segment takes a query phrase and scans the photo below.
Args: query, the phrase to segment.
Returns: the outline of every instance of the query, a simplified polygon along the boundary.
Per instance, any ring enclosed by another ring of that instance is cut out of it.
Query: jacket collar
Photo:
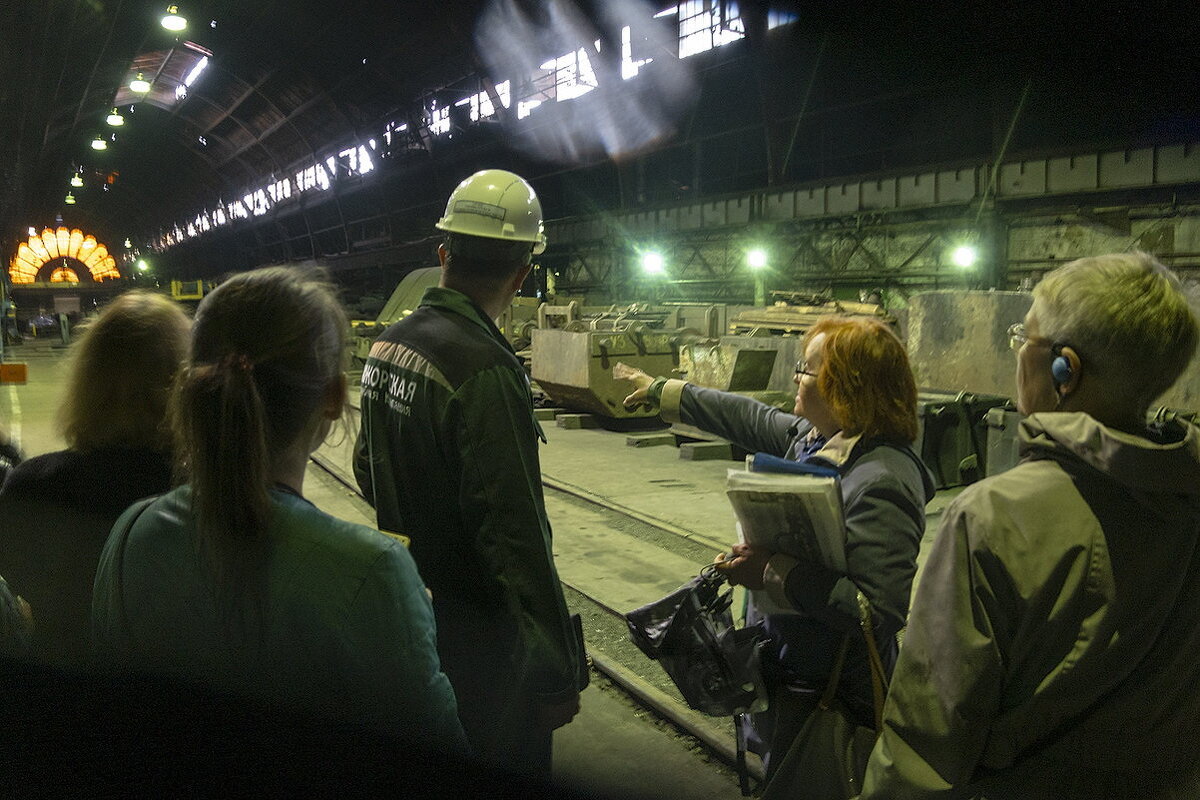
[[[1021,421],[1019,432],[1022,457],[1078,460],[1134,491],[1142,493],[1200,495],[1200,431],[1195,426],[1174,420],[1154,428],[1147,428],[1144,437],[1110,429],[1083,412],[1051,412],[1032,415]]]
[[[841,470],[852,460],[853,451],[862,438],[862,433],[851,436],[845,435],[843,431],[839,431],[827,441],[825,445],[812,456],[818,458]]]
[[[443,287],[430,287],[425,290],[419,307],[432,307],[463,317],[484,330],[515,357],[515,352],[508,341],[497,327],[493,320],[466,295],[456,290]]]

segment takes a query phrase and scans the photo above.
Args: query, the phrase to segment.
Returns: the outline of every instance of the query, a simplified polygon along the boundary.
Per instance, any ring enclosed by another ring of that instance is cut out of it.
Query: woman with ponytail
[[[183,486],[159,498],[133,505],[114,526],[101,558],[93,596],[93,629],[98,652],[126,668],[199,683],[215,690],[336,721],[375,727],[458,751],[465,747],[453,693],[438,663],[430,599],[401,539],[324,514],[302,496],[307,460],[343,413],[347,399],[343,365],[348,323],[329,285],[316,275],[290,268],[268,268],[238,275],[218,286],[199,306],[193,328],[191,361],[176,383],[170,410]]]

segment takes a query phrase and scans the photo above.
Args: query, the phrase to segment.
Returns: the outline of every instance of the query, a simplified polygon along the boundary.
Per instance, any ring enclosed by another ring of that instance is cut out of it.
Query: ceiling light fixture
[[[69,205],[77,203],[72,193],[68,193],[65,198],[64,202]]]
[[[114,106],[111,112],[106,118],[107,124],[114,127],[118,127],[124,125],[124,118]]]
[[[78,188],[83,186],[84,182],[82,178],[79,174],[74,174],[69,182],[72,187]]]
[[[161,22],[162,27],[173,32],[179,32],[185,30],[187,26],[187,20],[179,14],[178,6],[174,5],[167,6],[167,13],[162,17]]]
[[[150,82],[146,81],[143,76],[143,73],[139,72],[136,77],[129,84],[130,90],[141,95],[149,92],[151,88]]]
[[[951,260],[957,266],[964,269],[968,269],[975,265],[978,258],[978,250],[973,246],[967,244],[963,244],[956,247],[951,254]]]
[[[92,149],[99,151],[106,150],[108,145],[106,141],[102,137],[97,136],[91,143]]]

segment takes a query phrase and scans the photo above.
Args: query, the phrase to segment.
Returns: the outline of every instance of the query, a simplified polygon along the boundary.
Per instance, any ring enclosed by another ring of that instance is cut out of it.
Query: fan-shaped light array
[[[24,284],[33,283],[42,267],[56,258],[72,258],[84,263],[96,282],[121,278],[114,257],[109,254],[106,245],[97,242],[94,236],[84,233],[79,229],[60,227],[56,229],[45,228],[40,235],[31,235],[27,241],[19,245],[17,254],[10,262],[9,274],[13,284]]]

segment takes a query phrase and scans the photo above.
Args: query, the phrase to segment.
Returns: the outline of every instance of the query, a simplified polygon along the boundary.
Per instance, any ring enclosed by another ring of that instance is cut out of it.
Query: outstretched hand
[[[626,408],[632,409],[642,405],[652,406],[653,402],[648,395],[648,388],[653,382],[653,377],[641,370],[618,361],[613,368],[613,379],[630,381],[636,389],[624,399],[623,403]]]

